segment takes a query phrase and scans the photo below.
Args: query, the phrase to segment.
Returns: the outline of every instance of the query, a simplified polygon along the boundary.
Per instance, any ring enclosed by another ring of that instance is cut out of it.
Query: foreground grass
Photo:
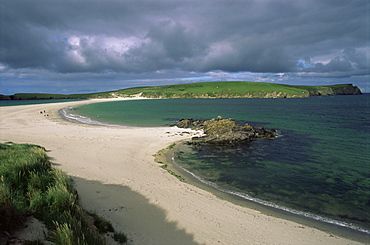
[[[46,154],[44,148],[38,146],[26,144],[20,144],[6,143],[0,145],[0,236],[6,232],[10,232],[20,227],[28,216],[32,215],[45,223],[50,232],[48,239],[58,244],[95,244],[93,245],[105,244],[105,238],[99,233],[113,232],[113,228],[109,222],[103,220],[95,215],[88,215],[81,207],[78,203],[78,195],[72,184],[71,179],[67,177],[65,173],[60,170],[53,167]],[[120,242],[126,242],[125,236],[121,233],[116,233],[115,236],[119,237]]]

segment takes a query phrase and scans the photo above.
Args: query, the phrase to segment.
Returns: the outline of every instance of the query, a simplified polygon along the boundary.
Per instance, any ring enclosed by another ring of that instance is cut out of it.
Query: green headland
[[[129,88],[120,90],[97,93],[81,94],[72,94],[68,95],[56,94],[26,93],[19,93],[12,95],[0,95],[0,99],[11,99],[15,100],[28,99],[81,99],[104,98],[131,97],[138,96],[149,98],[304,98],[312,96],[337,95],[354,95],[361,94],[361,91],[358,87],[351,84],[342,84],[322,86],[302,86],[267,83],[239,81],[229,82],[207,82],[182,84],[159,86],[139,87]]]

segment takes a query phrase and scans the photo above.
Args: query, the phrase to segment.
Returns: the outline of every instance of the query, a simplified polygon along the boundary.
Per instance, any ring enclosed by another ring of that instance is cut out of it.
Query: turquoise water
[[[36,104],[55,103],[64,102],[79,101],[75,99],[43,99],[41,100],[0,100],[0,107],[3,106],[7,106],[24,105]]]
[[[75,108],[74,113],[96,120],[116,124],[135,126],[156,126],[171,125],[181,118],[210,119],[220,115],[226,118],[230,117],[240,122],[277,129],[282,136],[272,140],[258,140],[245,144],[241,144],[230,147],[203,144],[198,146],[184,144],[177,147],[175,162],[208,183],[214,183],[219,188],[265,204],[304,214],[310,214],[321,219],[328,219],[359,230],[370,231],[370,153],[369,149],[370,129],[370,96],[367,94],[359,96],[340,96],[314,97],[303,99],[185,99],[108,102],[87,105]]]

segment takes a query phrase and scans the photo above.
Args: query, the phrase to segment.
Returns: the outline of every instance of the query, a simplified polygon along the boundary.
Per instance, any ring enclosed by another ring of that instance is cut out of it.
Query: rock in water
[[[174,125],[180,128],[190,128],[196,130],[203,130],[205,136],[201,137],[193,137],[192,139],[195,141],[199,141],[208,143],[221,144],[230,144],[253,140],[259,138],[272,139],[278,136],[277,130],[273,129],[267,130],[262,127],[254,127],[247,124],[245,125],[238,124],[234,119],[224,119],[220,116],[215,119],[207,120],[181,119],[178,124]]]

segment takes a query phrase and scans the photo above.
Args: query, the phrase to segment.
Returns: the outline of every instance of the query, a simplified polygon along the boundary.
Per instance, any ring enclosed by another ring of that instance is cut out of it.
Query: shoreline
[[[186,182],[199,188],[203,189],[212,193],[219,198],[233,203],[237,205],[255,210],[267,215],[287,220],[298,223],[302,225],[321,230],[325,232],[345,238],[347,238],[361,242],[368,242],[370,234],[368,230],[358,230],[347,225],[351,225],[347,223],[341,225],[340,221],[328,219],[320,216],[314,217],[315,215],[311,213],[304,213],[300,214],[300,212],[296,210],[291,210],[288,208],[277,206],[272,206],[259,202],[255,200],[246,198],[240,195],[242,193],[234,193],[222,188],[211,182],[209,183],[180,166],[175,160],[175,152],[179,144],[182,144],[185,140],[175,142],[176,146],[170,149],[167,148],[160,151],[158,157],[156,154],[156,161],[169,166],[165,169],[168,169]],[[322,220],[318,218],[324,218]],[[296,213],[291,211],[296,211]]]
[[[72,123],[64,120],[58,114],[59,109],[85,103],[101,102],[102,100],[43,104],[9,107],[0,107],[0,125],[1,131],[0,140],[35,144],[45,147],[53,162],[74,179],[84,208],[96,212],[112,222],[117,231],[123,230],[134,244],[279,244],[362,244],[355,241],[340,237],[291,221],[267,215],[258,211],[234,204],[198,187],[180,181],[163,169],[154,160],[153,154],[180,140],[187,139],[192,135],[181,133],[188,130],[166,127],[135,128],[96,126]],[[50,116],[46,117],[39,114],[41,110],[46,110]]]

